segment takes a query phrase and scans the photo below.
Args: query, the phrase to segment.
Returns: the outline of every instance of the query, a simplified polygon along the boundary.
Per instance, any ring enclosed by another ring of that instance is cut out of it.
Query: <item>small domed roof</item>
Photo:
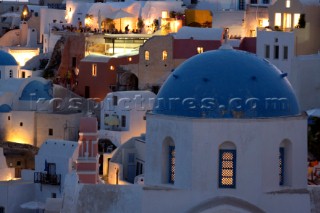
[[[286,75],[269,62],[250,53],[231,49],[221,49],[202,53],[189,59],[179,66],[168,78],[157,95],[157,100],[153,109],[153,114],[158,114],[189,117],[220,118],[264,118],[284,116],[292,116],[300,114],[297,99],[291,86],[286,77]]]
[[[17,66],[18,64],[15,59],[12,55],[2,50],[0,50],[0,66]]]

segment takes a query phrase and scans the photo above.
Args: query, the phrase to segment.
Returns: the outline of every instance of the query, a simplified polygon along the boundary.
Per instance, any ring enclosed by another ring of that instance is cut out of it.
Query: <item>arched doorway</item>
[[[244,200],[235,197],[223,196],[219,196],[213,198],[198,205],[186,212],[189,213],[227,213],[225,212],[232,213],[265,213],[265,211],[264,211],[255,205]]]
[[[138,77],[134,74],[131,72],[122,72],[124,73],[120,74],[119,81],[119,90],[122,91],[134,90],[138,90]]]

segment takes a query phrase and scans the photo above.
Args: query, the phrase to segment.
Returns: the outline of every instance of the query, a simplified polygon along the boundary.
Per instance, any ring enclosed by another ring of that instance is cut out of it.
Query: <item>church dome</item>
[[[286,77],[286,74],[282,72],[269,62],[250,53],[231,49],[220,49],[218,50],[210,51],[194,56],[186,61],[177,68],[171,74],[161,88],[158,94],[156,103],[154,104],[153,113],[165,115],[202,118],[264,118],[286,116],[294,116],[300,114],[297,99],[291,86]]]
[[[18,64],[15,59],[12,55],[4,51],[0,50],[0,66],[17,66]]]

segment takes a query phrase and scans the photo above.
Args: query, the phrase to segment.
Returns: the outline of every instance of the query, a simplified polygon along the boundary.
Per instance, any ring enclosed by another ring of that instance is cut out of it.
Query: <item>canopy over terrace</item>
[[[158,19],[162,17],[162,12],[165,11],[169,12],[170,11],[183,12],[185,8],[181,6],[181,1],[127,1],[125,2],[114,2],[96,3],[92,4],[86,13],[94,17],[94,22],[96,23],[93,27],[98,29],[98,25],[99,14],[103,22],[103,18],[110,18],[114,19],[115,11],[123,11],[131,15],[129,16],[123,16],[118,18],[118,19],[126,17],[130,17],[131,21],[130,27],[134,30],[136,23],[131,20],[140,17],[144,20],[145,25],[148,26],[152,24],[154,19]],[[123,26],[127,23],[123,20],[122,20]],[[100,14],[98,13],[100,9]]]

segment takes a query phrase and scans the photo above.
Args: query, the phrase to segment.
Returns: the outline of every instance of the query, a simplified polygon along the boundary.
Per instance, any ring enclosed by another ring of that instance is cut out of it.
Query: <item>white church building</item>
[[[147,128],[145,140],[145,156],[137,155],[141,159],[130,159],[134,161],[143,160],[145,169],[137,184],[122,185],[121,181],[116,181],[116,185],[107,184],[103,185],[78,184],[76,190],[65,193],[74,193],[74,202],[65,202],[62,212],[161,212],[216,213],[226,212],[230,213],[287,212],[297,213],[310,212],[310,197],[307,187],[306,169],[307,149],[307,117],[300,113],[298,102],[291,86],[284,74],[267,61],[249,53],[230,49],[220,49],[199,54],[186,61],[171,74],[157,95],[157,100],[151,113],[147,114]]]

